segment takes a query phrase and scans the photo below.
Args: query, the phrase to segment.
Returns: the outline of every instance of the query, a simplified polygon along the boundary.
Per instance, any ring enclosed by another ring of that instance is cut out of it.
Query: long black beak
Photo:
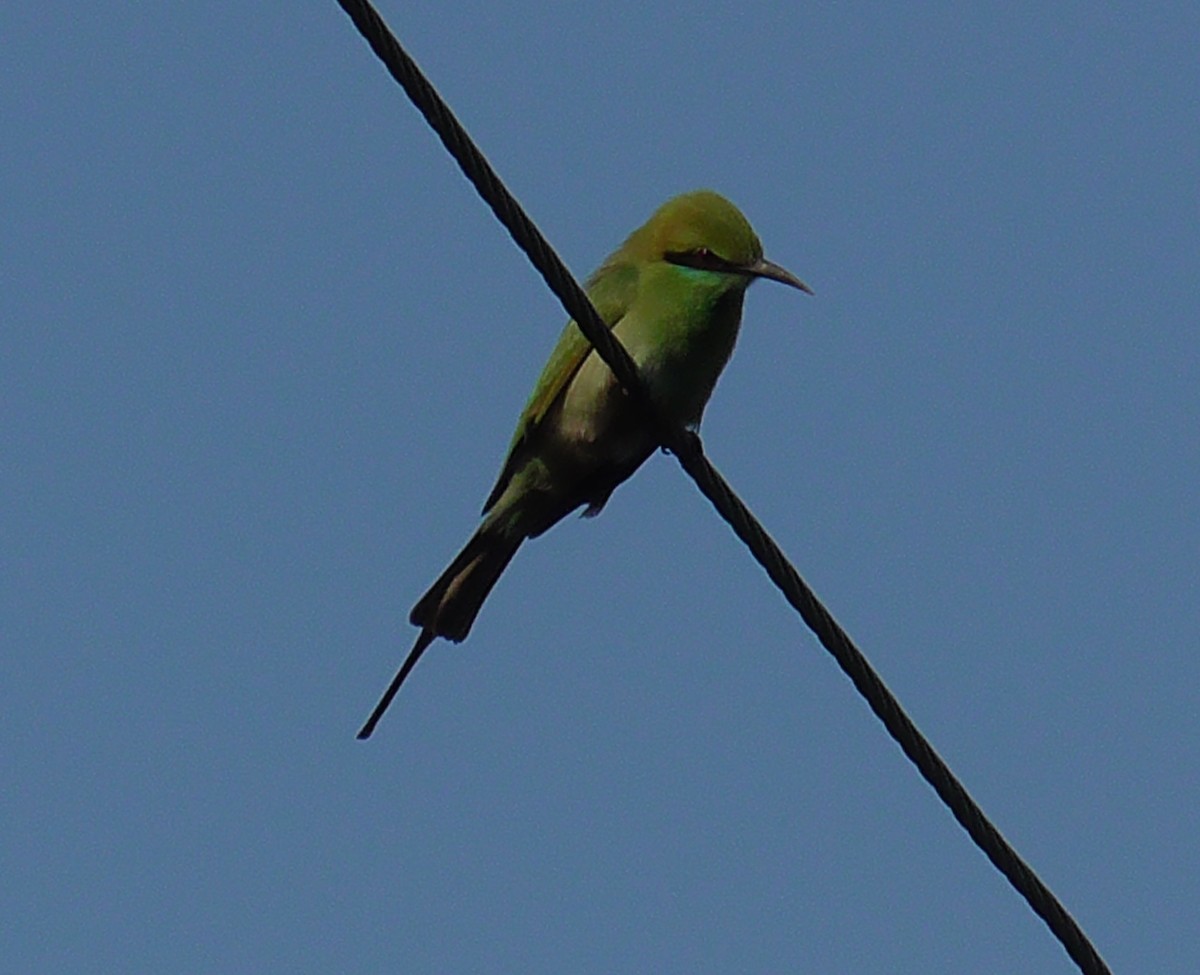
[[[753,277],[770,279],[798,289],[810,295],[814,294],[811,288],[793,274],[777,264],[762,258],[756,262],[742,268],[743,272]]]

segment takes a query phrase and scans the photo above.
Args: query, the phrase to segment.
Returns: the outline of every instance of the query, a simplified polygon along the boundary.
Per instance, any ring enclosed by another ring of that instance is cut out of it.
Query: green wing
[[[500,475],[483,508],[485,514],[490,510],[507,487],[513,475],[526,461],[531,440],[548,411],[565,390],[593,347],[573,320],[568,322],[547,362],[521,415]],[[637,268],[627,263],[606,263],[587,281],[586,292],[608,328],[612,329],[626,313],[636,293]]]

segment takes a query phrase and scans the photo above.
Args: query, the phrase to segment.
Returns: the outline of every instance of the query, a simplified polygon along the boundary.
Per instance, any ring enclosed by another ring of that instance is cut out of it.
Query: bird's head
[[[665,203],[629,239],[623,249],[644,261],[662,261],[682,268],[729,277],[731,286],[743,288],[757,278],[772,279],[811,294],[811,289],[787,270],[764,258],[761,243],[744,215],[725,198],[710,190],[700,190],[678,196]]]

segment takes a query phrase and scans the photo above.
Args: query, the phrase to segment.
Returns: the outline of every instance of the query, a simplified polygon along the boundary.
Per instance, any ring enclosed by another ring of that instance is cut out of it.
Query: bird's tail
[[[473,535],[456,558],[415,605],[410,614],[410,622],[435,635],[457,642],[465,639],[484,601],[515,554],[525,536],[520,533],[507,533],[489,518]]]
[[[494,518],[488,518],[474,534],[459,554],[410,612],[410,621],[421,628],[413,647],[368,719],[356,736],[361,740],[369,738],[406,678],[430,644],[439,636],[458,642],[466,637],[484,601],[526,536],[521,533],[507,534]]]
[[[371,736],[375,727],[390,705],[403,683],[422,655],[435,638],[435,634],[428,630],[422,630],[409,654],[385,691],[369,717],[356,736],[360,740],[365,740]]]

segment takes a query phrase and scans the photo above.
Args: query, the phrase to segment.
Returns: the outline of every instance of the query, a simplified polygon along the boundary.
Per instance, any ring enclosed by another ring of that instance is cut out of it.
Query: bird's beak
[[[770,279],[798,289],[810,295],[814,294],[811,288],[793,274],[782,267],[764,258],[760,258],[757,262],[746,266],[743,272],[752,277]]]

